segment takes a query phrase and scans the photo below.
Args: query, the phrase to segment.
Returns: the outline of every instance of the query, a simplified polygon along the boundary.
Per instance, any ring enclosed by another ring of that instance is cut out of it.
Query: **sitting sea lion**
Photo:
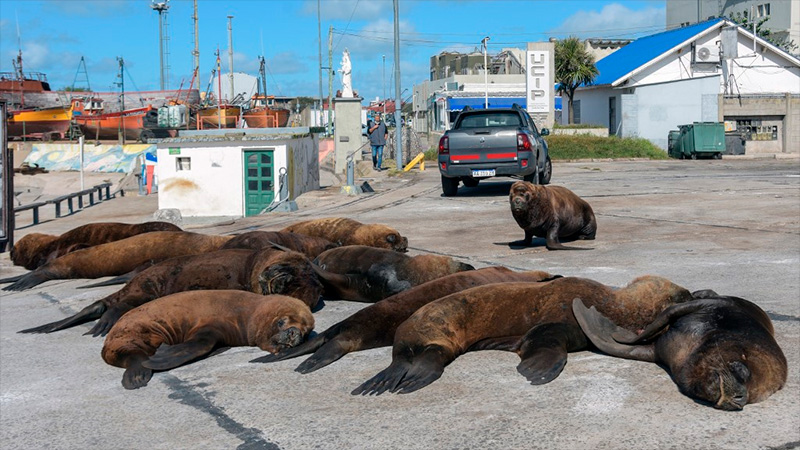
[[[337,245],[328,240],[323,238],[296,233],[277,231],[252,231],[236,235],[221,247],[223,249],[246,249],[259,250],[272,247],[276,244],[297,252],[303,253],[310,258],[315,258],[324,251],[337,247]]]
[[[33,270],[56,258],[80,249],[115,241],[144,233],[155,231],[181,231],[181,228],[172,223],[154,221],[136,224],[131,224],[112,222],[86,224],[73,229],[59,236],[36,233],[28,234],[15,243],[10,252],[11,261],[16,265],[22,266],[29,270]]]
[[[548,273],[540,271],[516,272],[504,267],[490,267],[481,269],[452,274],[425,283],[394,295],[362,309],[346,319],[336,324],[300,345],[279,353],[258,358],[250,362],[274,362],[292,358],[314,352],[314,354],[297,367],[296,372],[309,373],[326,366],[348,353],[363,350],[391,345],[398,326],[419,308],[428,303],[444,296],[470,288],[492,283],[507,282],[537,282],[555,279]]]
[[[420,255],[412,257],[395,251],[360,245],[350,245],[329,250],[319,255],[314,262],[321,270],[318,274],[323,284],[325,297],[339,299],[373,303],[420,284],[457,272],[475,269],[471,265],[459,262],[447,256],[433,255]]]
[[[720,296],[712,291],[695,292],[697,300],[669,307],[660,314],[638,335],[616,325],[595,308],[587,308],[580,298],[574,300],[573,311],[582,329],[596,347],[612,356],[659,363],[666,367],[681,392],[688,396],[708,403],[715,408],[726,410],[741,410],[747,404],[763,401],[784,386],[787,376],[787,360],[775,340],[772,323],[766,313],[754,303],[736,297]]]
[[[28,289],[49,280],[60,279],[93,278],[126,274],[146,264],[152,264],[172,257],[204,253],[217,250],[234,236],[218,236],[179,231],[157,231],[138,235],[112,242],[91,247],[73,252],[60,257],[24,275],[0,280],[0,283],[15,281],[2,290],[20,291]]]
[[[490,349],[515,351],[522,359],[516,369],[533,384],[544,384],[556,378],[566,364],[568,352],[586,348],[588,341],[575,320],[570,307],[574,298],[582,298],[630,329],[639,329],[669,306],[693,299],[690,292],[660,277],[645,276],[638,278],[624,288],[615,289],[591,280],[572,277],[559,278],[545,283],[499,283],[476,287],[441,298],[422,307],[398,327],[395,333],[391,365],[354,390],[352,394],[380,394],[386,391],[408,393],[426,386],[440,377],[445,367],[458,356],[468,351]]]
[[[301,300],[312,310],[317,304],[323,290],[311,264],[305,256],[297,252],[287,252],[271,248],[258,251],[243,249],[222,250],[196,255],[190,255],[172,258],[152,266],[138,274],[119,291],[93,303],[74,315],[62,320],[20,331],[20,333],[48,333],[68,328],[100,318],[96,325],[87,333],[94,336],[105,335],[119,318],[128,311],[152,300],[174,293],[191,290],[212,290],[225,289],[244,290],[264,295],[279,294],[290,296]]]
[[[595,239],[597,226],[594,214],[590,205],[568,189],[560,186],[549,186],[537,185],[522,181],[517,181],[511,186],[510,197],[510,202],[512,214],[517,223],[525,232],[524,244],[530,247],[533,236],[546,238],[546,246],[547,250],[570,249],[589,250],[589,248],[566,247],[560,243],[559,239],[584,239],[591,240]]]
[[[157,299],[128,312],[112,328],[103,344],[102,357],[108,364],[126,369],[122,379],[123,386],[128,390],[145,386],[152,376],[153,370],[169,370],[209,354],[217,347],[256,346],[266,351],[275,352],[297,345],[302,342],[314,326],[314,319],[308,307],[299,300],[281,295],[264,296],[248,292],[228,290],[200,291],[178,293]]]
[[[286,231],[324,238],[338,245],[365,245],[378,248],[384,248],[406,253],[408,245],[407,238],[401,236],[397,230],[381,224],[366,224],[347,218],[323,218],[300,222],[286,227],[280,231]]]

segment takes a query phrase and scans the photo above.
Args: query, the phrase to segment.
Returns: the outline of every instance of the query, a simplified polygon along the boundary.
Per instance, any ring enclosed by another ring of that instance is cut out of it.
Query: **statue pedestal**
[[[334,124],[335,128],[334,135],[334,156],[335,162],[334,169],[336,173],[343,173],[346,169],[348,155],[352,154],[354,162],[362,159],[360,149],[362,145],[361,122],[361,106],[362,98],[337,97],[333,99],[334,111],[335,111]]]

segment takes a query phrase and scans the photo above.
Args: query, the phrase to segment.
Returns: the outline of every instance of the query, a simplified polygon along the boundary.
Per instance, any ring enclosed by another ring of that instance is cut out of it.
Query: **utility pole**
[[[383,113],[384,119],[385,121],[386,107],[386,95],[385,74],[385,53],[382,57],[383,65],[382,74],[383,96]]]
[[[194,72],[195,76],[199,76],[199,37],[198,14],[198,7],[197,0],[194,0],[194,10],[192,18],[194,27],[194,49],[192,52],[193,58]],[[198,82],[199,85],[199,79]]]
[[[230,98],[229,103],[233,102],[235,94],[234,84],[233,61],[233,55],[232,32],[232,18],[235,16],[228,15],[228,39],[229,51],[228,49],[229,57],[229,68],[230,94]]]
[[[394,30],[394,54],[395,76],[395,127],[396,125],[395,136],[396,170],[401,170],[403,166],[402,143],[402,125],[400,101],[401,93],[400,71],[399,38],[399,9],[398,0],[393,0]]]
[[[484,54],[484,58],[485,92],[485,108],[488,109],[488,61],[487,63],[488,42],[490,38],[487,36],[480,42],[482,42]]]
[[[317,0],[318,31],[318,40],[319,72],[319,97],[320,105],[319,118],[319,122],[317,125],[322,125],[322,114],[323,98],[322,69],[323,71],[322,62],[321,23],[320,8],[320,0]],[[329,109],[331,106],[329,103]],[[330,125],[328,125],[329,130]]]
[[[160,90],[166,90],[166,81],[165,50],[164,30],[166,13],[169,9],[168,0],[161,2],[154,1],[150,4],[152,9],[158,12],[159,16],[159,44],[160,66]]]
[[[332,52],[333,34],[332,36],[333,27],[329,25],[328,42],[328,67],[326,68],[328,72],[328,116],[326,134],[330,136],[332,133],[333,120],[332,101],[333,77],[334,72],[332,66]]]

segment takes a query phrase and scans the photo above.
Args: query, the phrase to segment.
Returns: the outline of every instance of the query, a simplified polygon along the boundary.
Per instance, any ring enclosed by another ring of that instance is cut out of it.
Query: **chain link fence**
[[[428,148],[427,139],[423,140],[420,135],[409,127],[401,127],[402,134],[402,158],[403,164],[406,164],[420,153],[425,152]],[[389,160],[396,161],[395,143],[396,145],[395,133],[399,130],[396,128],[389,131],[389,139],[384,149],[384,161]]]

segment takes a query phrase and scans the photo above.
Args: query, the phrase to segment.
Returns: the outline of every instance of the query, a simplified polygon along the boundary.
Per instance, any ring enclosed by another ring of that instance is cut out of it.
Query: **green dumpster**
[[[680,152],[676,153],[678,158],[687,158],[696,159],[699,157],[712,157],[720,160],[722,154],[725,150],[725,144],[724,127],[722,123],[716,122],[695,122],[692,124],[679,126],[680,132],[679,140]]]
[[[674,158],[678,159],[682,159],[682,149],[680,137],[681,133],[680,130],[670,130],[668,137],[668,156]]]

